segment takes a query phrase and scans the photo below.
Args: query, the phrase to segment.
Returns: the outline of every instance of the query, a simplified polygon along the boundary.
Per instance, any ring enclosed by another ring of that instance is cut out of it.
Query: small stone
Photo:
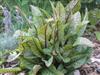
[[[74,73],[74,75],[80,75],[80,74],[79,70],[75,70]]]
[[[100,68],[96,69],[96,71],[99,75],[100,73]]]
[[[25,72],[22,72],[17,75],[25,75]]]

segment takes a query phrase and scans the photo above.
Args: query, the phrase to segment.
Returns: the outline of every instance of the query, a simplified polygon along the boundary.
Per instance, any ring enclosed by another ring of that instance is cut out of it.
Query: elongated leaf
[[[47,48],[43,49],[44,54],[49,55],[51,55],[52,51],[53,51],[52,48]]]
[[[23,69],[26,68],[31,70],[33,68],[34,64],[28,60],[22,57],[19,58],[20,63],[20,67]]]
[[[74,68],[78,68],[82,66],[83,64],[87,63],[86,60],[88,59],[85,58],[83,58],[79,60],[74,63],[73,64]]]
[[[20,56],[22,52],[18,53],[19,54],[15,53],[11,54],[8,56],[7,62],[11,62],[15,60]]]
[[[86,9],[84,18],[83,19],[83,20],[77,28],[77,32],[78,36],[82,36],[84,33],[86,29],[88,22],[89,24],[88,17],[88,10]]]
[[[21,68],[17,67],[13,68],[3,68],[1,69],[0,67],[0,74],[1,74],[4,73],[2,74],[7,73],[13,73],[21,71]]]
[[[85,14],[85,15],[82,22],[84,24],[82,25],[87,25],[89,23],[88,18],[88,11],[86,7]]]
[[[74,0],[70,1],[70,2],[67,6],[67,8],[66,6],[67,11],[72,11],[77,4],[79,0]]]
[[[32,12],[34,16],[41,16],[42,14],[38,7],[34,6],[35,5],[30,5]]]
[[[22,43],[19,45],[22,45],[22,47],[25,49],[23,50],[27,49],[28,46],[29,50],[30,50],[34,53],[33,54],[39,57],[43,56],[41,54],[42,51],[41,46],[38,39],[33,37],[23,37],[24,39]],[[25,47],[23,47],[23,46],[24,46]]]
[[[41,75],[56,75],[54,74],[48,69],[42,69],[41,71]]]
[[[34,43],[38,50],[39,48],[40,52],[42,48],[41,47],[40,43],[38,39],[34,37],[25,37],[25,40],[22,42],[25,42],[30,41]]]
[[[51,56],[51,58],[47,61],[43,59],[42,61],[44,62],[47,67],[48,67],[52,64],[53,60],[53,56]]]
[[[74,47],[71,45],[65,45],[63,49],[66,51],[72,49]]]
[[[37,75],[38,71],[42,68],[40,65],[35,65],[33,68],[33,72],[32,73],[33,75]]]
[[[54,5],[55,4],[50,1],[51,6],[52,8],[54,19],[58,18],[57,17],[56,9]]]
[[[56,69],[59,70],[61,73],[62,71],[65,75],[66,71],[63,64],[59,64],[58,68]]]
[[[70,62],[70,58],[68,57],[63,57],[64,64],[65,63],[66,63]]]
[[[54,67],[56,66],[51,65],[49,68],[50,71],[55,75],[65,75]]]
[[[84,45],[90,47],[94,47],[94,45],[91,41],[86,38],[82,37],[78,37],[74,44],[72,45],[75,46],[80,45]]]
[[[81,21],[81,17],[80,12],[76,12],[73,16],[72,14],[71,21],[69,22],[71,22],[69,31],[71,34],[75,34],[77,30],[77,26],[80,25]]]
[[[48,18],[50,18],[50,16],[46,10],[40,8],[41,12]]]
[[[66,63],[70,62],[70,58],[66,56],[68,56],[69,55],[64,55],[63,53],[63,57],[59,52],[59,59],[60,57],[62,61],[63,60],[64,63]]]
[[[65,9],[61,2],[58,2],[56,6],[56,12],[57,18],[64,22],[65,20],[65,15],[66,17],[65,13]]]
[[[63,26],[63,24],[59,22],[58,23],[58,34],[59,42],[61,42],[61,45],[64,45],[64,32],[65,26]]]
[[[40,39],[46,40],[45,39],[45,28],[46,30],[46,35],[47,41],[49,39],[52,32],[52,31],[51,27],[47,24],[46,25],[42,25],[39,27],[38,27],[37,31]]]

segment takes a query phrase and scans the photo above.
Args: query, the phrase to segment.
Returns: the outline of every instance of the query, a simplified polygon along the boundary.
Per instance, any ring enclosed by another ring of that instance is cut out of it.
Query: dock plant
[[[53,12],[51,16],[44,10],[40,9],[39,8],[32,5],[30,6],[35,8],[34,9],[34,10],[37,9],[36,12],[38,15],[38,11],[42,16],[39,17],[42,18],[42,22],[37,24],[41,24],[37,26],[35,24],[32,26],[35,26],[31,28],[26,32],[20,31],[19,33],[15,34],[20,36],[18,38],[20,41],[18,48],[14,50],[17,52],[17,53],[14,60],[18,60],[18,62],[19,62],[17,67],[20,67],[23,72],[24,70],[27,74],[28,75],[70,75],[74,70],[78,69],[84,64],[89,62],[89,58],[91,55],[92,49],[94,46],[94,44],[88,39],[82,36],[84,34],[87,24],[89,23],[88,18],[88,10],[86,9],[83,19],[79,11],[78,9],[77,11],[77,5],[79,1],[77,0],[72,0],[65,8],[60,1],[56,5],[51,2],[52,10]],[[30,30],[34,30],[31,32],[30,34]],[[33,11],[33,15],[35,12],[36,11]],[[8,61],[12,62],[10,60],[10,59]],[[37,20],[39,23],[38,19]],[[27,34],[29,35],[26,35]]]

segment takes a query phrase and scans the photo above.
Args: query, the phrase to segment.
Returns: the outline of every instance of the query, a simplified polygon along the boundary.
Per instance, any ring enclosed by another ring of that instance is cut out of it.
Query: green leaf
[[[46,25],[42,25],[37,28],[38,35],[40,39],[45,41],[45,35],[44,37],[45,33],[45,28],[46,30],[46,35],[47,41],[49,39],[52,32],[52,31],[51,27],[47,24]]]
[[[17,52],[14,52],[8,56],[7,62],[11,62],[15,60],[20,56],[22,52],[21,52],[17,54]]]
[[[21,4],[22,6],[28,4],[29,1],[27,0],[22,0]]]
[[[42,68],[40,65],[34,65],[32,72],[32,75],[37,75],[38,71]]]
[[[100,42],[100,32],[98,31],[95,32],[97,40],[99,40]]]
[[[91,41],[86,38],[82,37],[78,37],[73,45],[74,46],[80,45],[84,45],[90,47],[94,47],[94,45]]]
[[[31,9],[32,12],[34,16],[41,16],[42,14],[38,7],[34,6],[35,5],[30,5]]]
[[[64,55],[64,52],[62,57],[61,53],[60,55],[60,51],[59,53],[58,51],[59,55],[58,59],[62,58],[60,59],[63,60],[64,63],[66,63],[70,62],[70,58],[66,56],[68,56],[68,54]]]
[[[78,1],[74,8],[72,12],[74,13],[78,11],[80,11],[81,7],[81,1],[79,0]]]
[[[51,7],[52,7],[53,15],[55,19],[57,18],[56,9],[53,2],[50,1]]]
[[[42,60],[48,68],[49,67],[50,67],[53,62],[53,57],[52,55],[48,61],[43,59]]]
[[[59,43],[60,41],[61,45],[64,45],[64,40],[65,42],[64,37],[64,32],[65,26],[62,26],[64,25],[60,22],[56,23],[58,24],[58,33]]]
[[[40,42],[37,38],[32,37],[34,43],[39,51],[42,52],[42,48]]]
[[[52,52],[52,48],[44,48],[43,50],[44,54],[51,55]]]
[[[57,3],[56,8],[52,2],[51,3],[52,8],[53,12],[53,15],[55,20],[60,20],[61,22],[65,22],[65,20],[66,14],[65,9],[62,3],[60,2]]]
[[[89,23],[88,16],[88,11],[86,7],[85,14],[85,15],[82,22],[83,25],[87,25]]]
[[[48,18],[50,18],[50,16],[46,10],[40,8],[41,12]]]
[[[66,63],[70,62],[70,58],[68,57],[63,57],[64,64],[65,63]]]
[[[35,55],[39,57],[43,56],[41,54],[42,52],[42,48],[40,42],[37,38],[33,37],[23,37],[24,40],[23,41],[21,44],[23,48],[26,49],[28,48],[26,47],[30,48],[30,49],[33,53]],[[23,46],[24,46],[25,47],[23,47]]]
[[[85,64],[87,59],[85,57],[80,59],[74,63],[73,62],[73,66],[75,69],[80,67],[84,64]]]
[[[77,32],[78,36],[82,36],[84,33],[86,29],[88,22],[89,24],[88,15],[88,10],[86,9],[84,18],[83,19],[83,20],[77,28]]]
[[[70,2],[66,7],[66,11],[69,12],[74,12],[79,10],[80,9],[80,5],[79,1],[81,0],[74,0],[70,1]]]
[[[21,70],[21,68],[17,67],[13,68],[3,68],[1,69],[0,67],[0,74],[9,73],[14,73],[22,71]]]
[[[63,64],[59,64],[58,68],[56,69],[59,70],[61,72],[63,72],[65,74],[66,73],[66,69],[65,69]]]
[[[32,53],[38,57],[41,57],[41,54],[37,48],[34,44],[35,43],[30,42],[26,43],[27,45],[26,46],[29,47],[30,47],[30,51],[32,51]],[[22,45],[23,46],[25,46],[25,44],[24,42]],[[24,49],[25,51],[25,48]]]
[[[23,70],[24,69],[26,68],[31,70],[33,68],[34,64],[31,62],[29,61],[31,60],[28,60],[22,57],[19,58],[20,62],[20,66]]]
[[[51,65],[49,68],[50,71],[55,75],[65,75],[63,73],[55,68],[55,66]]]
[[[70,22],[69,33],[72,34],[76,34],[77,30],[77,27],[80,25],[81,21],[81,16],[79,11],[77,12],[73,15],[71,17]]]
[[[50,70],[46,68],[47,69],[43,69],[42,68],[41,73],[40,75],[56,75],[54,74],[50,71]]]
[[[71,45],[66,45],[62,48],[66,51],[72,49],[74,47]]]
[[[65,14],[65,9],[62,3],[60,2],[58,2],[56,6],[56,11],[55,11],[56,13],[56,17],[62,21],[63,22],[65,22],[65,18],[66,14],[65,16],[66,12]]]

